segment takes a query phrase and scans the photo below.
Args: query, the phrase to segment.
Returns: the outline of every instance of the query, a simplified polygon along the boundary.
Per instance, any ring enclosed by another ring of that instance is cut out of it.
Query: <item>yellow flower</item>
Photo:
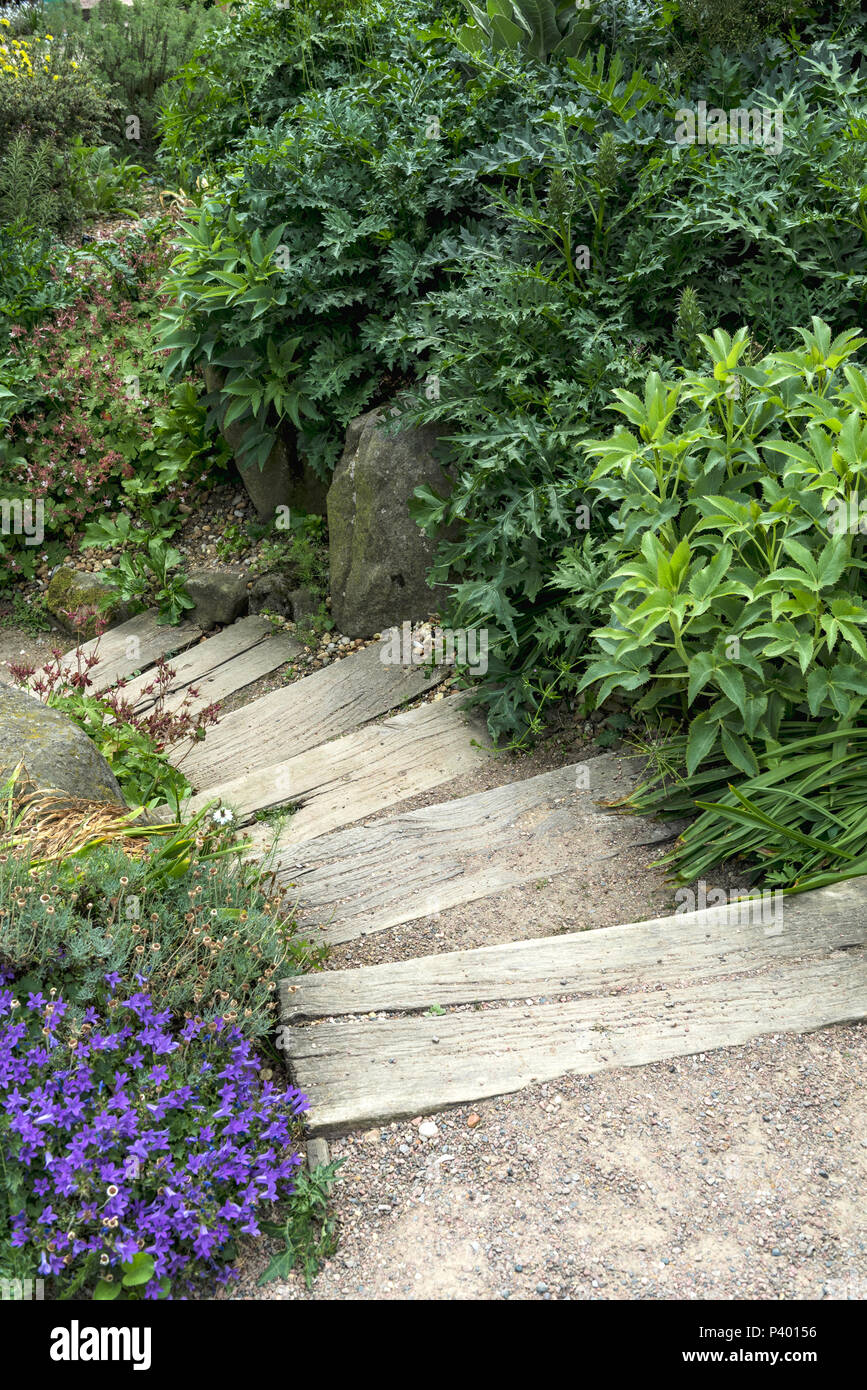
[[[3,18],[5,19],[0,19],[0,25],[6,27],[10,27],[10,20]]]
[[[56,81],[60,80],[59,75],[54,74],[56,75],[53,76],[53,80]]]

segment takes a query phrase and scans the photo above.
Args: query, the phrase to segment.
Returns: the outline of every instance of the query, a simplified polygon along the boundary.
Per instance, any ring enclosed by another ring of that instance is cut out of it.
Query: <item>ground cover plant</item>
[[[273,1074],[276,974],[290,975],[317,962],[321,954],[296,938],[290,905],[260,870],[241,864],[224,828],[206,813],[186,826],[140,827],[117,821],[74,849],[82,814],[66,806],[67,836],[56,829],[62,818],[43,793],[36,797],[35,817],[27,821],[28,796],[12,777],[3,790],[0,842],[0,1144],[7,1197],[0,1219],[0,1267],[5,1278],[44,1276],[49,1298],[184,1297],[229,1279],[238,1237],[258,1234],[260,1220],[273,1221],[292,1195],[299,1159],[294,1149],[307,1100]]]
[[[8,340],[0,364],[0,479],[9,502],[41,501],[44,544],[34,544],[33,528],[10,528],[0,535],[0,551],[8,574],[31,578],[39,566],[54,566],[81,543],[133,550],[150,540],[166,540],[178,525],[178,507],[220,477],[228,452],[203,438],[204,409],[183,380],[171,388],[162,379],[155,337],[165,253],[166,219],[156,219],[53,259],[50,243],[36,235],[17,248],[10,243],[7,255],[13,264],[24,262],[5,323]]]

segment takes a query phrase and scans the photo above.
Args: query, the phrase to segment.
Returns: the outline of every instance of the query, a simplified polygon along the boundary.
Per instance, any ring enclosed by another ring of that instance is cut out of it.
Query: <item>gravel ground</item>
[[[493,1299],[864,1299],[867,1294],[867,1225],[862,1201],[867,1172],[865,1113],[867,1027],[851,1025],[804,1035],[773,1035],[750,1044],[636,1068],[561,1079],[501,1098],[336,1139],[331,1157],[345,1160],[333,1202],[341,1230],[341,1244],[308,1293],[300,1276],[258,1287],[256,1282],[268,1258],[264,1243],[251,1244],[239,1260],[240,1279],[220,1299],[482,1300]]]

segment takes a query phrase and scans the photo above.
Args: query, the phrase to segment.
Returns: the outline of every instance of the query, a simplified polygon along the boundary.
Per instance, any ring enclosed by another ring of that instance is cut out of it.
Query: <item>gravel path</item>
[[[263,1243],[251,1244],[239,1262],[241,1281],[220,1298],[395,1300],[414,1299],[864,1299],[867,1294],[867,1226],[863,1197],[867,1176],[867,1027],[851,1025],[804,1035],[776,1035],[714,1053],[535,1086],[517,1094],[335,1140],[331,1156],[345,1160],[335,1198],[342,1243],[308,1295],[300,1276],[258,1288],[256,1281],[267,1260]]]

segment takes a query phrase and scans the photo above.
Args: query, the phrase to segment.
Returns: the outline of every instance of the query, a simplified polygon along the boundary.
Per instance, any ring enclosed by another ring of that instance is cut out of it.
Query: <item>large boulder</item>
[[[64,714],[43,704],[38,698],[19,688],[0,682],[0,781],[5,781],[22,760],[31,779],[39,788],[56,789],[76,798],[125,804],[120,787],[108,764],[91,740]]]
[[[45,597],[46,607],[64,631],[85,640],[95,636],[98,624],[97,617],[101,618],[106,629],[126,621],[133,615],[133,605],[120,599],[117,589],[91,573],[82,573],[69,567],[60,567],[54,573],[48,585]],[[84,613],[89,615],[84,623],[80,619]]]
[[[340,632],[350,637],[366,637],[407,620],[424,618],[442,605],[447,592],[442,586],[430,587],[425,577],[434,560],[437,542],[426,537],[409,514],[408,505],[417,486],[427,483],[442,496],[450,490],[450,483],[433,454],[438,435],[437,427],[410,428],[390,436],[380,426],[381,411],[374,410],[354,420],[348,428],[344,452],[337,466],[327,499],[332,615]]]

